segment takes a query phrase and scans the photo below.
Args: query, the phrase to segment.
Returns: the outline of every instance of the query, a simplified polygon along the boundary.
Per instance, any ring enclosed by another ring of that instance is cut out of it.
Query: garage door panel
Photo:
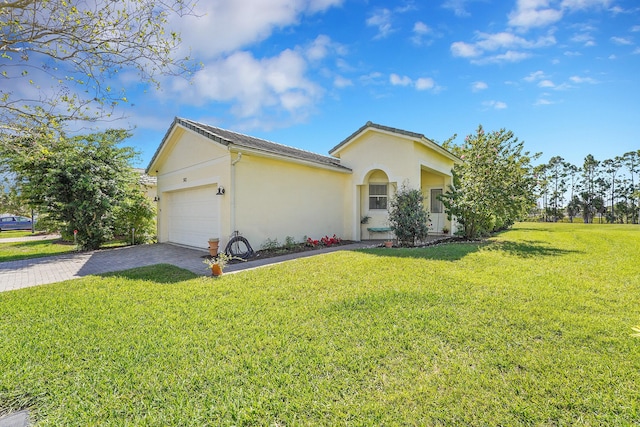
[[[169,193],[168,213],[167,217],[168,223],[168,242],[197,247],[206,248],[208,238],[218,236],[219,231],[219,212],[218,199],[216,195],[216,185],[182,190]]]

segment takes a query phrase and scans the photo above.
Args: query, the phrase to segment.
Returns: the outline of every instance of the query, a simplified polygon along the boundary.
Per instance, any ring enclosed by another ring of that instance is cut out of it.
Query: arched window
[[[369,176],[369,187],[368,191],[369,201],[369,210],[387,210],[388,204],[389,185],[387,176],[383,171],[377,170]]]

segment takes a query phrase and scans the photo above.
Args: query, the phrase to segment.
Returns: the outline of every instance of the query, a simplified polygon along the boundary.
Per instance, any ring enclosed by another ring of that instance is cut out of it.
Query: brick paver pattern
[[[80,277],[163,263],[175,265],[201,275],[207,275],[206,265],[202,263],[204,256],[209,255],[206,250],[191,249],[167,244],[153,244],[77,253],[15,261],[0,262],[0,292],[33,286],[58,282]]]

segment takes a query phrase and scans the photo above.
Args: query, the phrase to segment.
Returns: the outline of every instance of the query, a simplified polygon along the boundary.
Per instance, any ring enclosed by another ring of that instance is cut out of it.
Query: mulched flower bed
[[[285,255],[314,251],[330,247],[337,247],[351,244],[354,241],[343,240],[339,243],[335,243],[330,246],[320,245],[313,246],[306,243],[301,243],[287,247],[284,247],[272,249],[264,249],[256,251],[254,253],[247,261],[270,258]],[[232,261],[235,262],[242,262],[240,261]]]
[[[250,261],[275,257],[292,254],[315,251],[329,247],[336,247],[348,245],[356,242],[347,240],[342,240],[338,243],[333,243],[332,245],[328,246],[318,244],[314,246],[306,243],[300,243],[290,246],[271,249],[265,249],[254,251],[253,255],[245,261]],[[228,262],[228,264],[234,264],[244,262],[244,261],[233,259]],[[202,258],[212,258],[208,255]]]

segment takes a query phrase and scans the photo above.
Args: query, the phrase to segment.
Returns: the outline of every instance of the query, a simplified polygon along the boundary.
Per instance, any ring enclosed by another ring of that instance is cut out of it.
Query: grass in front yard
[[[13,243],[3,242],[0,238],[0,262],[43,257],[60,254],[68,253],[77,251],[76,245],[70,242],[66,242],[58,238],[56,239],[40,240],[36,240],[24,242],[11,242]],[[102,249],[109,249],[118,247],[127,246],[126,240],[114,240],[103,244]]]
[[[31,231],[17,230],[13,230],[9,231],[4,231],[0,232],[0,242],[2,239],[9,238],[16,238],[32,236],[36,236],[44,233],[39,232],[33,233]]]
[[[422,249],[385,249],[332,253],[214,279],[193,277],[191,273],[164,265],[3,293],[0,299],[0,412],[31,407],[34,418],[44,425],[610,425],[632,425],[640,420],[640,339],[630,337],[631,327],[640,323],[640,273],[637,258],[640,247],[639,227],[562,224],[523,224],[484,243],[461,243]]]
[[[51,239],[49,240],[37,240],[25,242],[15,242],[9,243],[0,241],[0,262],[41,257],[59,254],[73,252],[77,250],[74,244],[62,241],[59,239]]]

